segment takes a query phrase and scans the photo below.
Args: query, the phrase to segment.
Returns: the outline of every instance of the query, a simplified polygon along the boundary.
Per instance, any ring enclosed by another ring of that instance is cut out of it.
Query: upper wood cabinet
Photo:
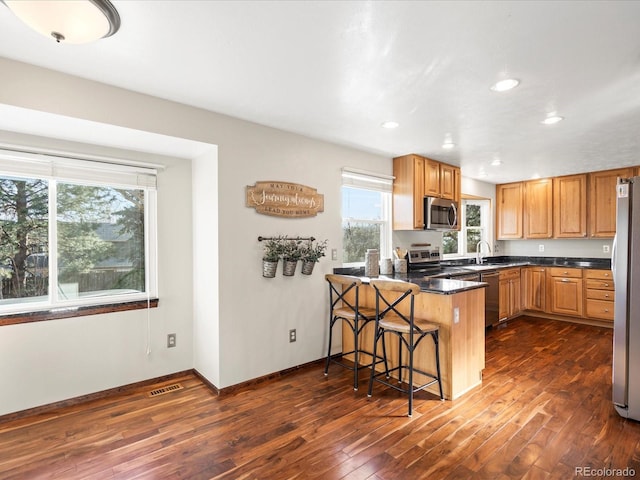
[[[587,234],[587,174],[580,174],[553,178],[554,202],[553,231],[555,238],[584,238]]]
[[[440,196],[446,199],[455,200],[456,196],[456,190],[460,190],[456,186],[456,170],[459,170],[459,168],[450,165],[444,164],[440,164]]]
[[[616,184],[619,177],[624,178],[633,176],[634,172],[634,167],[619,169],[589,173],[588,175],[589,191],[589,236],[592,238],[611,238],[615,235],[616,225]]]
[[[498,240],[513,239],[521,239],[523,235],[523,182],[516,183],[496,185],[496,202],[497,206],[496,213],[496,237]]]
[[[423,201],[424,197],[425,158],[415,155],[405,155],[405,156],[394,158],[393,163],[393,174],[395,178],[393,185],[393,204],[392,208],[393,218],[393,230],[401,230],[424,229],[424,205]]]
[[[524,182],[524,238],[551,238],[553,234],[553,184],[552,179],[542,179]]]
[[[393,174],[395,178],[393,189],[393,230],[400,230],[424,229],[424,196],[441,197],[460,201],[461,194],[461,177],[459,168],[449,165],[414,154],[393,158]]]
[[[425,159],[424,186],[424,195],[429,196],[435,197],[439,197],[441,192],[440,175],[440,163],[429,159]]]

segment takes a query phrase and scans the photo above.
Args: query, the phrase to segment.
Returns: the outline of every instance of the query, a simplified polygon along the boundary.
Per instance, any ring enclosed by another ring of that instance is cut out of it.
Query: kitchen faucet
[[[477,243],[476,248],[476,263],[478,264],[482,264],[483,262],[483,258],[481,250],[481,247],[483,243],[487,245],[488,253],[491,254],[491,248],[489,242],[485,240],[481,240]]]

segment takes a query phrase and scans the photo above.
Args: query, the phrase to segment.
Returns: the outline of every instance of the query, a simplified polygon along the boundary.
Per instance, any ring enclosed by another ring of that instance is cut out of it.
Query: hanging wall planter
[[[284,259],[283,262],[283,275],[286,276],[293,276],[295,273],[298,261],[299,260],[290,260]]]
[[[264,245],[263,262],[263,277],[268,278],[274,278],[276,273],[278,261],[283,250],[283,242],[281,237],[275,237],[267,240]]]
[[[316,262],[308,261],[303,261],[302,266],[301,273],[305,275],[311,275],[313,271]]]
[[[301,247],[302,273],[305,275],[311,275],[315,265],[319,261],[321,257],[325,256],[325,251],[327,247],[327,240],[321,241],[314,244],[311,239],[307,244]]]
[[[275,278],[278,262],[279,261],[273,261],[263,260],[263,277],[268,278]]]

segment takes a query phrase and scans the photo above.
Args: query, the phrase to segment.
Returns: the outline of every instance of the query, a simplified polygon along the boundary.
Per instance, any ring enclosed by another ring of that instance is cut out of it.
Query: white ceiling
[[[416,153],[461,166],[463,175],[495,183],[640,164],[640,1],[489,1],[454,2],[386,1],[197,1],[111,0],[121,15],[122,28],[112,37],[87,45],[60,45],[28,29],[0,4],[0,56],[14,59],[387,156]],[[520,79],[521,85],[508,93],[494,93],[488,87],[506,75]],[[566,119],[551,127],[539,123],[552,110]],[[387,131],[379,126],[386,119],[400,122],[399,128]],[[441,149],[447,134],[458,145],[452,150]],[[495,157],[504,161],[498,168],[490,165]]]

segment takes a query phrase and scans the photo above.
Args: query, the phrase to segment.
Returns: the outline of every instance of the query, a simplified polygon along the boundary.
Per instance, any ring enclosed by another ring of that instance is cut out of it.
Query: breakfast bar
[[[445,398],[452,400],[458,398],[470,390],[482,383],[482,372],[485,366],[485,283],[479,282],[445,279],[425,279],[421,276],[409,277],[403,275],[396,278],[418,284],[421,290],[420,294],[415,297],[415,315],[439,326],[440,344],[440,359],[442,383]],[[416,366],[426,371],[435,371],[433,345],[427,342],[421,344],[416,357]],[[375,308],[375,291],[369,284],[369,277],[360,277],[363,283],[359,296],[359,305]],[[374,327],[372,322],[366,326],[360,338],[361,347],[368,351],[372,351]],[[353,351],[353,337],[343,331],[343,352]],[[391,366],[395,366],[394,361],[397,357],[397,345],[390,341],[387,345],[388,356],[391,360]],[[437,395],[437,385],[426,390]],[[383,279],[393,279],[394,277],[379,276]],[[382,366],[378,364],[377,369],[382,370]]]

